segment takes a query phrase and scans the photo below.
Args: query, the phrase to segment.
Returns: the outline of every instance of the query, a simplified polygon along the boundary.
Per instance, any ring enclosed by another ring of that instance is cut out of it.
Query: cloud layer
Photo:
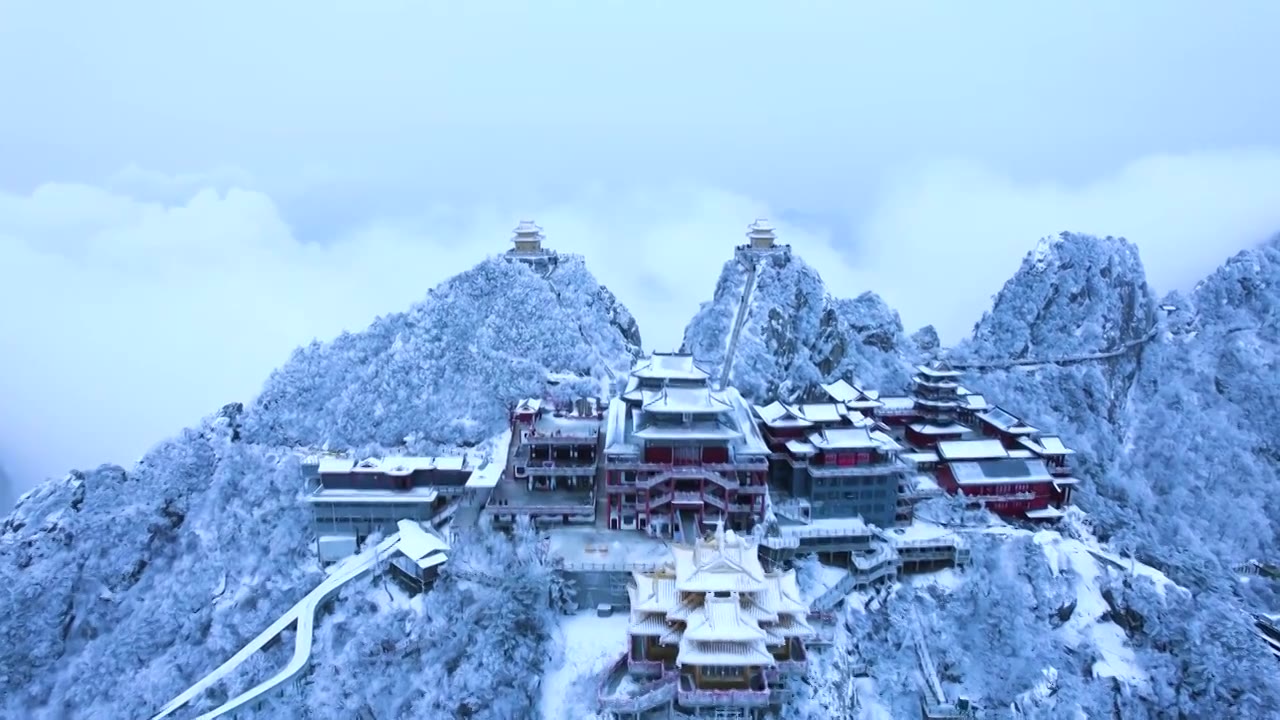
[[[559,250],[584,253],[596,274],[634,311],[649,348],[673,348],[697,304],[709,298],[721,266],[753,217],[788,217],[786,210],[742,195],[697,185],[582,190],[534,209],[459,205],[381,214],[365,209],[319,243],[299,229],[318,225],[298,196],[250,189],[253,179],[234,171],[175,178],[134,169],[102,185],[48,184],[28,194],[0,194],[0,254],[9,273],[0,288],[0,332],[8,340],[0,364],[0,455],[19,488],[70,467],[134,461],[151,444],[226,402],[250,399],[268,372],[300,344],[366,326],[376,315],[403,309],[441,280],[506,247],[510,229],[521,216],[533,215]],[[782,238],[822,273],[833,293],[848,296],[875,289],[902,313],[909,328],[933,322],[949,341],[965,333],[1037,238],[1066,230],[1126,236],[1138,243],[1157,288],[1188,287],[1232,253],[1280,229],[1280,154],[1261,150],[1147,158],[1081,186],[1025,185],[967,163],[938,164],[899,173],[857,204],[867,210],[822,223],[777,221]]]

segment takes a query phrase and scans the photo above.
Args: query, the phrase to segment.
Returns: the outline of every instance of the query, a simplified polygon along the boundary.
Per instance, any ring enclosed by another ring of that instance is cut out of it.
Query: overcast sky
[[[983,3],[713,2],[221,2],[0,0],[0,303],[0,457],[17,485],[105,461],[130,463],[154,442],[230,400],[248,400],[295,345],[364,326],[377,314],[402,309],[442,279],[507,246],[510,228],[523,216],[537,219],[559,249],[580,251],[639,319],[647,345],[670,349],[752,218],[767,215],[840,296],[875,289],[897,308],[910,328],[933,322],[949,341],[965,334],[1037,238],[1063,230],[1127,236],[1138,243],[1157,288],[1187,287],[1230,254],[1280,229],[1280,56],[1273,52],[1280,2]]]

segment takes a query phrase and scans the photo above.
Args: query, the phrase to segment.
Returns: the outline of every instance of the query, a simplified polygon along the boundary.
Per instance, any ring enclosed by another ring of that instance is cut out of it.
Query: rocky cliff
[[[899,316],[873,293],[864,293],[853,299],[832,298],[818,273],[787,247],[770,253],[741,252],[723,266],[712,300],[705,302],[685,328],[684,348],[710,367],[721,369],[753,262],[757,268],[730,373],[731,383],[751,399],[764,402],[778,395],[794,398],[811,394],[819,384],[837,378],[856,378],[876,387],[899,390],[907,383],[904,361],[915,354],[915,345],[906,338]]]

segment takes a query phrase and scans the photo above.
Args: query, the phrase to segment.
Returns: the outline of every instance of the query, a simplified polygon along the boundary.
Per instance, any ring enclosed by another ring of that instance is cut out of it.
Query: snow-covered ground
[[[558,650],[542,680],[541,716],[547,720],[582,720],[595,716],[598,686],[605,673],[626,650],[628,618],[627,612],[617,612],[609,618],[599,618],[593,609],[562,617],[557,635],[553,640]]]
[[[1060,629],[1076,643],[1088,638],[1100,656],[1091,669],[1096,677],[1112,677],[1130,684],[1145,684],[1149,678],[1137,663],[1133,650],[1127,644],[1124,631],[1112,622],[1099,620],[1110,609],[1101,594],[1099,580],[1104,570],[1090,548],[1080,541],[1064,537],[1055,531],[1044,530],[1035,533],[1032,538],[1044,551],[1055,576],[1069,570],[1076,576],[1075,596],[1077,604],[1070,620]]]

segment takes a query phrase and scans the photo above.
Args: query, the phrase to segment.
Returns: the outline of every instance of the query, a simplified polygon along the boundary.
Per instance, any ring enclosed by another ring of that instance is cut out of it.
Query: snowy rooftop
[[[946,378],[956,378],[962,376],[963,372],[954,369],[944,361],[936,361],[923,365],[917,366],[916,370],[921,374],[933,378],[943,379]]]
[[[884,412],[892,413],[897,412],[912,411],[915,407],[915,399],[909,396],[882,396],[879,400],[882,406]]]
[[[956,423],[952,423],[944,425],[937,425],[922,423],[916,423],[909,426],[911,430],[922,435],[930,436],[933,435],[950,435],[969,433],[971,429],[964,425]]]
[[[1037,482],[1049,482],[1054,480],[1043,461],[1036,459],[1000,459],[969,462],[957,462],[950,465],[951,472],[958,484],[1028,483]]]
[[[742,432],[742,437],[740,443],[737,447],[737,452],[748,455],[768,455],[770,450],[756,423],[753,421],[751,407],[735,388],[730,388],[725,391],[727,399],[733,404],[735,421]]]
[[[984,411],[990,408],[990,405],[983,395],[970,393],[962,395],[967,408],[974,411]]]
[[[977,416],[982,421],[1004,432],[1012,434],[1024,434],[1028,435],[1038,433],[1037,429],[1025,423],[1019,418],[997,406]]]
[[[529,398],[520,401],[514,410],[515,414],[526,414],[535,413],[542,407],[543,400],[535,398]]]
[[[854,449],[878,449],[881,443],[870,434],[866,428],[825,428],[809,435],[809,442],[816,447],[823,450]]]
[[[888,530],[883,533],[884,538],[896,547],[903,547],[915,545],[962,545],[963,541],[957,534],[947,528],[927,523],[914,522],[909,525]]]
[[[327,488],[319,487],[305,497],[306,502],[313,504],[429,504],[435,501],[440,493],[431,487],[418,487],[406,489],[342,488]]]
[[[817,450],[813,444],[796,439],[791,439],[785,445],[789,452],[799,456],[816,454]]]
[[[760,218],[754,221],[748,228],[747,236],[750,238],[771,239],[775,239],[775,229],[767,219]]]
[[[492,488],[497,485],[506,467],[511,441],[511,430],[509,429],[490,440],[489,446],[493,452],[489,460],[472,473],[466,484],[466,488]]]
[[[539,240],[543,237],[541,228],[533,220],[522,220],[513,231],[513,239],[524,240]]]
[[[466,462],[464,456],[422,457],[407,457],[394,456],[383,458],[368,458],[357,463],[353,458],[347,457],[325,456],[318,459],[319,472],[323,474],[342,474],[354,472],[369,473],[406,474],[421,470],[462,470],[466,468]]]
[[[606,437],[605,442],[605,453],[636,454],[639,448],[629,442],[628,429],[631,413],[631,409],[622,398],[615,397],[610,402],[606,417],[605,426]]]
[[[715,391],[718,403],[723,402],[725,411],[718,421],[668,424],[649,422],[644,409],[630,406],[619,397],[611,401],[605,424],[605,453],[617,455],[633,455],[639,453],[639,443],[634,441],[702,440],[731,442],[737,454],[752,455],[767,455],[770,451],[753,418],[751,407],[734,388],[728,388],[722,391]],[[677,388],[667,388],[669,393]]]
[[[917,464],[924,463],[930,463],[937,462],[939,458],[937,453],[932,451],[921,451],[917,452],[902,453],[901,458],[906,461]]]
[[[743,608],[736,593],[724,597],[708,596],[701,607],[694,610],[689,616],[683,636],[687,640],[706,642],[747,642],[767,639],[767,633],[754,621],[743,612]]]
[[[1037,455],[1073,455],[1075,451],[1066,447],[1059,437],[1055,436],[1043,436],[1037,439],[1025,437],[1019,439],[1019,443],[1029,450]]]
[[[861,389],[842,379],[832,383],[821,386],[831,399],[850,408],[867,409],[881,406],[878,391]]]
[[[780,402],[776,401],[766,406],[753,406],[754,413],[764,423],[772,427],[811,427],[812,422],[792,412],[789,407]]]
[[[949,461],[962,460],[996,459],[1009,457],[1001,441],[994,439],[976,439],[974,440],[940,441],[937,446],[938,455],[941,459]]]
[[[710,421],[682,424],[663,424],[655,423],[644,425],[632,432],[630,436],[644,440],[657,440],[666,441],[689,440],[724,441],[734,440],[741,437],[742,433],[733,427],[717,422]]]
[[[450,549],[448,544],[441,538],[423,529],[418,523],[403,518],[397,522],[400,536],[399,550],[412,560],[419,561],[432,553],[439,553],[446,552]]]
[[[723,392],[704,387],[665,387],[657,390],[645,390],[641,392],[642,408],[647,412],[681,414],[701,414],[726,412],[732,408]]]
[[[696,364],[691,354],[669,353],[653,353],[650,357],[641,359],[634,366],[630,374],[638,378],[655,379],[688,380],[704,380],[710,378],[710,373]]]
[[[534,432],[541,435],[579,437],[589,438],[597,436],[601,426],[601,421],[594,417],[585,417],[569,415],[545,414],[533,424]]]
[[[734,667],[748,665],[774,666],[777,661],[768,650],[763,640],[751,642],[703,642],[681,639],[677,657],[677,665],[693,665],[705,667],[724,666]]]
[[[686,592],[757,592],[765,589],[766,576],[757,554],[756,543],[729,530],[724,530],[722,525],[717,527],[715,538],[707,540],[699,538],[693,546],[676,545],[671,547],[675,562],[676,585],[679,590]]]
[[[779,524],[779,531],[783,537],[796,538],[802,538],[832,536],[868,536],[872,534],[871,530],[860,517],[849,517],[847,518],[822,518],[803,523]]]

